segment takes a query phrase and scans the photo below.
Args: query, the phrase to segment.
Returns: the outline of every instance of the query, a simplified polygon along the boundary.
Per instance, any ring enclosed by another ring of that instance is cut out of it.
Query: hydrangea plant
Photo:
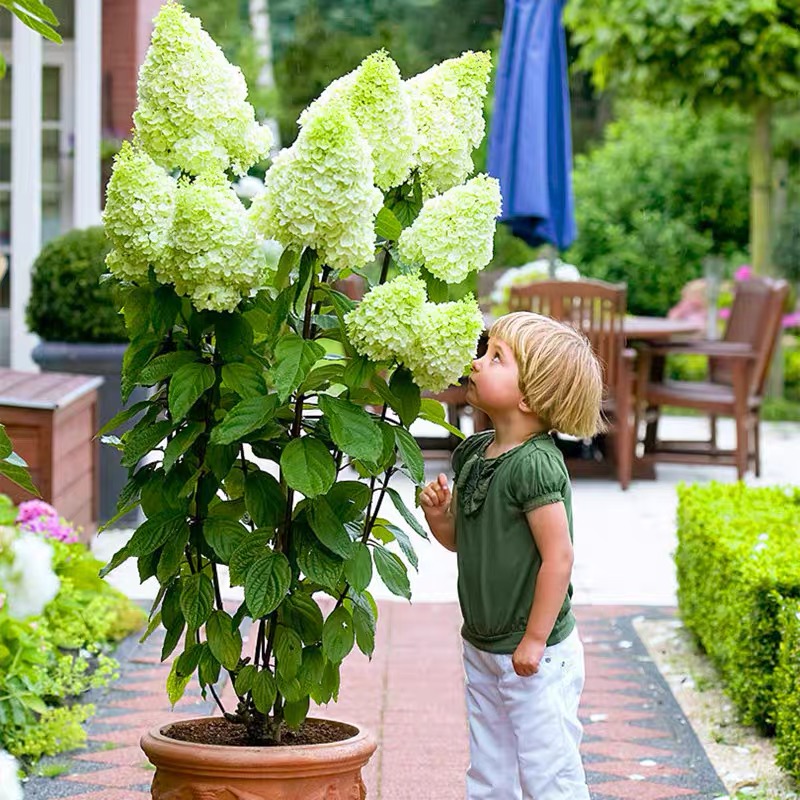
[[[331,86],[302,114],[296,143],[276,156],[247,209],[227,182],[267,150],[240,91],[240,80],[195,20],[171,2],[160,13],[139,83],[134,143],[118,154],[104,214],[115,248],[107,262],[120,287],[130,341],[122,372],[125,399],[136,386],[151,387],[152,394],[110,422],[103,435],[125,420],[138,418],[131,431],[104,439],[121,450],[131,476],[119,499],[120,516],[141,505],[147,519],[106,567],[106,573],[133,557],[142,580],[155,577],[160,585],[149,628],[164,627],[163,659],[177,652],[166,687],[175,704],[193,675],[216,700],[221,675],[232,681],[239,703],[224,711],[228,720],[245,726],[251,743],[280,742],[283,730],[303,724],[311,701],[325,703],[338,696],[340,663],[354,647],[373,653],[378,608],[368,589],[375,573],[395,595],[410,598],[407,564],[417,564],[410,534],[428,537],[390,481],[401,473],[419,488],[424,480],[422,453],[409,428],[419,418],[448,427],[441,405],[421,390],[441,390],[465,375],[484,323],[474,297],[447,303],[447,283],[489,262],[500,197],[497,182],[482,175],[469,181],[471,152],[483,135],[481,108],[489,73],[489,54],[467,53],[405,83],[388,53],[378,52]],[[356,272],[367,280],[367,294],[357,303],[335,289],[335,282]],[[244,589],[238,608],[223,605],[223,581]],[[245,654],[240,628],[247,618],[255,623],[255,650]],[[387,502],[396,508],[406,527],[395,525],[384,515]]]

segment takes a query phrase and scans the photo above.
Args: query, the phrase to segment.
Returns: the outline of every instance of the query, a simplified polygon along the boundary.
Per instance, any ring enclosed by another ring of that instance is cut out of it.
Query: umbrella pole
[[[548,275],[551,280],[556,279],[556,265],[558,254],[556,247],[548,243],[545,247],[545,251],[544,255],[548,262]]]

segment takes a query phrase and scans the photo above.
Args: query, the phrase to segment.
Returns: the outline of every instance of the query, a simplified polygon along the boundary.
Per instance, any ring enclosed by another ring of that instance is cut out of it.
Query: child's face
[[[493,337],[489,339],[486,354],[472,362],[473,370],[469,378],[466,398],[469,403],[488,413],[508,411],[520,408],[520,404],[524,404],[524,399],[519,387],[519,372],[515,356],[511,348],[506,342]]]

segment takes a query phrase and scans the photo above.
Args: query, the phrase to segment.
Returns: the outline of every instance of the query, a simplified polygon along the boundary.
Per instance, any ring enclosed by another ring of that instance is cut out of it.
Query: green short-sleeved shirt
[[[456,500],[456,539],[459,599],[464,620],[462,635],[473,647],[493,653],[513,653],[523,637],[532,605],[541,560],[525,512],[553,502],[564,502],[572,540],[572,512],[569,476],[561,453],[550,434],[539,434],[495,458],[485,458],[484,454],[494,435],[491,430],[471,436],[459,445],[453,453],[452,463],[455,474]],[[547,641],[548,646],[562,641],[574,629],[575,621],[571,608],[572,587],[571,583],[554,627]]]

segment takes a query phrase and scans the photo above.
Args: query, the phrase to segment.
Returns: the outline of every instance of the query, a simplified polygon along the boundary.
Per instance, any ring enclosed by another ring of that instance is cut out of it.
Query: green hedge
[[[111,247],[101,226],[84,229],[76,229],[49,242],[41,251],[33,265],[31,296],[27,311],[29,328],[46,341],[96,343],[127,342],[123,319],[117,311],[118,306],[114,298],[114,285],[110,282],[101,283],[100,278],[106,271],[105,258]]]
[[[777,670],[775,676],[776,706],[776,740],[778,752],[777,763],[796,777],[800,777],[800,602],[792,599],[783,606],[781,617],[782,639]]]
[[[742,484],[712,484],[679,487],[677,568],[679,605],[682,618],[719,670],[744,722],[756,725],[766,732],[773,730],[776,720],[775,672],[781,643],[782,609],[787,600],[800,597],[800,490],[776,488],[749,488]]]

